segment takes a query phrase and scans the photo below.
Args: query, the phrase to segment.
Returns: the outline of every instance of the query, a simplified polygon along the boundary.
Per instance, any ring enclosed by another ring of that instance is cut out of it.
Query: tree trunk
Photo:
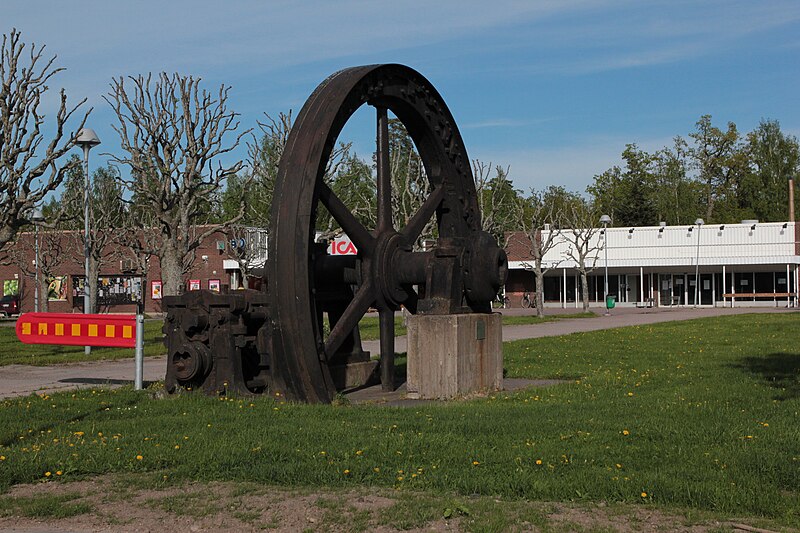
[[[162,287],[163,295],[168,296],[177,295],[181,294],[181,286],[183,282],[183,272],[181,256],[179,251],[176,246],[166,246],[160,258],[161,265]]]
[[[244,268],[240,268],[239,271],[240,271],[241,279],[241,287],[244,289],[248,289],[249,287],[248,273],[248,269]],[[244,261],[244,259],[240,259],[240,261]]]
[[[48,295],[48,285],[44,276],[40,269],[39,275],[39,279],[35,282],[38,284],[38,290],[39,312],[48,312],[49,304]]]
[[[534,267],[535,280],[536,284],[535,291],[535,298],[536,312],[538,317],[544,317],[544,273],[541,267],[541,262],[537,261],[538,264]]]
[[[589,295],[586,270],[582,270],[580,273],[581,287],[581,294],[583,305],[583,311],[586,312],[589,310]]]

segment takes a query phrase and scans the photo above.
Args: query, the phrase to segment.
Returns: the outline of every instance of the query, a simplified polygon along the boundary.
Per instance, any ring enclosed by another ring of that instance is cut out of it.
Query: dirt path
[[[398,531],[429,532],[462,531],[466,529],[489,531],[632,531],[655,532],[668,531],[700,533],[711,531],[734,531],[736,523],[694,511],[685,515],[666,512],[652,506],[625,504],[588,503],[584,504],[500,500],[486,496],[435,495],[375,488],[361,488],[349,490],[317,490],[289,489],[252,484],[230,482],[165,484],[151,476],[109,476],[91,480],[68,483],[50,482],[16,486],[0,498],[0,532],[66,532],[79,533],[104,531],[127,532],[161,532],[166,530],[254,532],[268,530],[283,532],[349,531],[390,532]]]

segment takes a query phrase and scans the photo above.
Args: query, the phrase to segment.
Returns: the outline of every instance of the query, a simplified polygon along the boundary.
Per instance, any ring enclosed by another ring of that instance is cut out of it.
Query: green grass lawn
[[[280,402],[280,398],[208,398],[193,393],[162,399],[150,392],[94,390],[6,400],[0,404],[0,491],[20,483],[78,479],[110,473],[141,474],[153,484],[219,480],[317,488],[387,487],[432,494],[487,495],[508,499],[580,502],[623,502],[669,509],[696,509],[729,518],[767,518],[767,525],[800,527],[800,355],[796,342],[800,314],[754,314],[650,325],[505,343],[505,365],[509,377],[568,379],[567,384],[465,401],[412,407],[299,405]]]

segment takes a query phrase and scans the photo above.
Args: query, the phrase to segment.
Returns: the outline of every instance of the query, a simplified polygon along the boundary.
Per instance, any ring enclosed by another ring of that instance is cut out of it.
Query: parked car
[[[7,295],[0,298],[0,316],[4,316],[19,315],[19,295]]]

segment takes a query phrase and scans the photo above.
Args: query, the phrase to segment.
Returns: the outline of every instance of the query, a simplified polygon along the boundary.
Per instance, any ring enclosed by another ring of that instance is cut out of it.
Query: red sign
[[[24,313],[18,318],[16,326],[16,335],[21,342],[28,344],[45,344],[95,346],[126,347],[130,348],[135,347],[135,315],[76,314],[70,313]]]
[[[329,247],[329,255],[357,255],[357,250],[353,243],[348,240],[343,239],[341,240],[336,240],[332,241]]]

